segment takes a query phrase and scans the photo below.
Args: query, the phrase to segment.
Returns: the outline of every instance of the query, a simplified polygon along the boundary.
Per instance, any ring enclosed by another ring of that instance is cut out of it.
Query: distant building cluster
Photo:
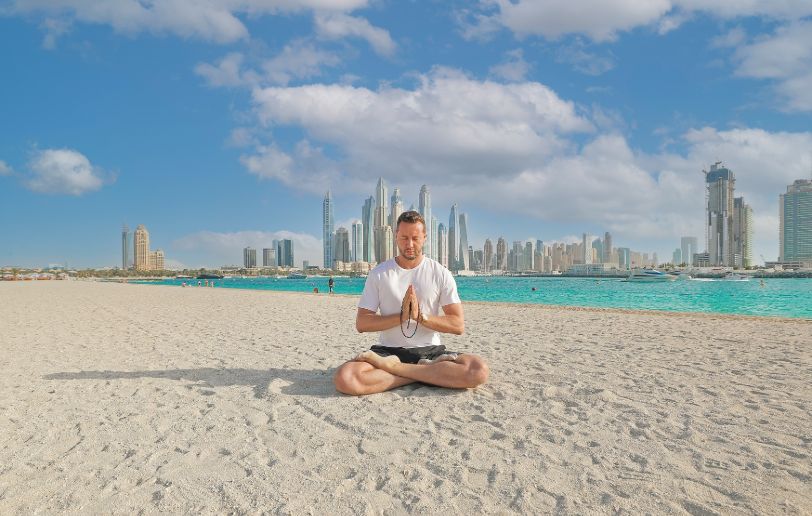
[[[134,233],[130,233],[129,227],[125,224],[122,229],[122,263],[121,268],[125,270],[129,269],[133,269],[137,271],[165,270],[165,256],[163,250],[159,249],[155,251],[150,251],[150,238],[149,233],[144,225],[138,225]]]
[[[262,248],[262,262],[261,266],[265,268],[290,268],[294,267],[294,244],[292,240],[288,239],[272,240],[272,247]],[[259,267],[257,259],[257,249],[250,247],[243,248],[243,266],[247,269],[254,269]]]

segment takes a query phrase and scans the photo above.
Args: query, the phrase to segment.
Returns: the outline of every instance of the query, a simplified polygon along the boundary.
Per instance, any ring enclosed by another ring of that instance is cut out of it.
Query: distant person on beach
[[[482,358],[472,354],[447,351],[440,341],[440,333],[462,334],[464,330],[464,314],[454,278],[448,270],[436,261],[424,256],[422,251],[426,236],[426,227],[424,218],[416,211],[408,211],[401,214],[396,224],[396,238],[399,256],[382,263],[370,271],[357,309],[356,328],[359,332],[380,332],[379,343],[338,368],[334,378],[335,388],[344,394],[359,395],[378,393],[415,382],[450,388],[472,388],[484,383],[488,376],[488,366]]]
[[[328,283],[329,293],[333,293],[334,287],[334,281],[333,277],[330,277],[328,281]]]

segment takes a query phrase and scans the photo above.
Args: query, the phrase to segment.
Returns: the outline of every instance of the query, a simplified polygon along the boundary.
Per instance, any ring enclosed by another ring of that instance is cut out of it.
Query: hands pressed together
[[[408,316],[407,319],[417,320],[419,316],[419,304],[415,290],[413,285],[410,285],[407,290],[402,301],[401,312],[404,316]]]

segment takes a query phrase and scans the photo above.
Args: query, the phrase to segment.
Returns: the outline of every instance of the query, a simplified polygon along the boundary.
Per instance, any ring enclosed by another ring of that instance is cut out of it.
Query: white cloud
[[[245,72],[242,69],[244,58],[243,54],[235,52],[229,54],[224,57],[214,65],[207,63],[200,63],[195,68],[195,72],[206,79],[209,85],[215,87],[231,87],[250,86],[258,83],[258,78],[255,73]]]
[[[518,48],[510,51],[505,54],[505,60],[501,63],[490,68],[489,73],[494,76],[501,78],[508,81],[517,82],[523,81],[530,70],[530,65],[524,60],[522,48]]]
[[[228,43],[247,38],[249,32],[238,16],[258,16],[312,10],[322,12],[336,11],[341,12],[350,11],[367,6],[367,0],[153,0],[148,2],[131,0],[12,0],[6,8],[6,13],[23,15],[44,15],[50,22],[45,26],[46,34],[45,46],[53,45],[58,37],[71,22],[76,21],[84,23],[110,25],[115,31],[126,34],[136,34],[141,32],[168,33],[187,38],[194,38],[221,43]]]
[[[600,75],[614,68],[615,64],[614,58],[609,56],[601,56],[587,51],[584,43],[578,37],[573,44],[565,45],[559,48],[557,55],[557,61],[571,64],[575,70],[585,74],[595,76]]]
[[[0,176],[11,175],[13,172],[13,170],[7,163],[2,160],[0,160]]]
[[[112,177],[108,176],[97,167],[93,166],[87,158],[79,152],[69,149],[48,149],[36,152],[29,164],[30,174],[25,181],[26,186],[33,191],[50,194],[65,194],[77,196],[100,189],[105,182],[112,181]]]
[[[244,231],[225,233],[202,231],[188,235],[174,241],[172,245],[173,252],[177,252],[180,256],[188,256],[186,262],[194,262],[196,266],[208,266],[239,265],[243,264],[243,249],[249,246],[257,249],[258,260],[261,255],[262,249],[272,247],[273,240],[292,239],[294,247],[294,262],[296,266],[301,266],[302,260],[307,260],[312,264],[321,264],[323,260],[323,248],[321,239],[305,233],[297,233],[285,230],[277,231]]]
[[[373,48],[375,52],[383,56],[392,56],[396,50],[396,45],[386,30],[371,25],[366,19],[347,15],[342,13],[317,13],[314,18],[317,32],[321,37],[331,39],[338,39],[350,36],[359,37],[366,40]]]
[[[737,64],[736,72],[739,76],[774,80],[776,89],[783,99],[789,110],[812,111],[812,21],[802,21],[779,27],[773,35],[760,38],[749,44],[739,47],[734,54],[734,60]]]

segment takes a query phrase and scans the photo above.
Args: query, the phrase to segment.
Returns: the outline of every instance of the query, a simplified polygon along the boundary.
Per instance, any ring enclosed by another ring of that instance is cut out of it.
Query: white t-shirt
[[[377,265],[369,274],[358,307],[385,315],[400,314],[401,304],[409,285],[413,285],[422,312],[430,317],[442,315],[441,307],[461,302],[457,290],[456,283],[450,271],[436,261],[424,256],[422,262],[413,269],[405,269],[399,266],[394,258]],[[379,344],[383,346],[396,347],[414,347],[441,344],[438,332],[419,325],[416,333],[412,339],[405,338],[400,328],[396,327],[380,332]],[[414,321],[406,328],[408,314],[404,314],[403,331],[406,335],[411,335],[414,330]]]

